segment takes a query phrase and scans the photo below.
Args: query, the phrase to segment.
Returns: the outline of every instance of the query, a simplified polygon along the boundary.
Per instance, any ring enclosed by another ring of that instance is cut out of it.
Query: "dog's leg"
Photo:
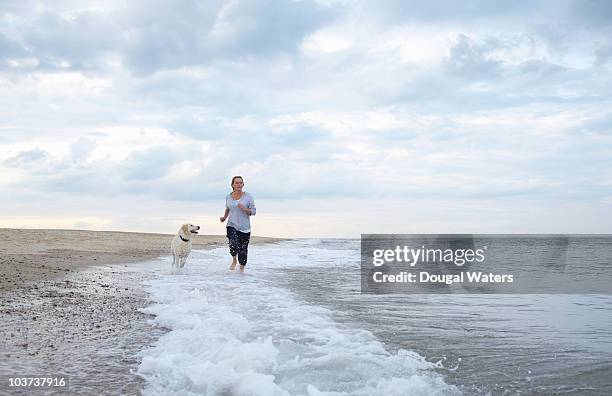
[[[186,262],[187,257],[186,256],[182,256],[184,257],[181,257],[180,262],[180,268],[183,268]]]
[[[176,255],[173,255],[173,273],[176,274],[177,274],[180,268],[180,261],[181,259],[179,255],[178,254],[174,254]]]

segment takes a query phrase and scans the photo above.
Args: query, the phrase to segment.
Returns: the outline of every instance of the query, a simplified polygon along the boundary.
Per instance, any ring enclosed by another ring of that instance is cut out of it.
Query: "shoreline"
[[[134,373],[140,360],[137,354],[144,347],[151,344],[164,330],[152,327],[147,321],[151,316],[140,311],[150,302],[142,282],[159,274],[151,263],[170,255],[170,242],[174,235],[101,231],[0,229],[0,230],[0,371],[4,376],[47,375],[66,375],[69,379],[69,394],[135,394],[141,391],[144,381]],[[226,235],[197,235],[193,241],[193,249],[208,249],[225,245]],[[252,237],[251,244],[274,243],[285,239],[278,238]],[[11,390],[11,394],[26,394],[32,389]],[[53,393],[59,390],[40,390],[41,394]],[[7,391],[6,384],[0,384],[0,393]]]
[[[97,231],[50,229],[24,229],[0,228],[0,293],[4,292],[32,281],[49,280],[73,271],[91,266],[142,262],[170,255],[170,243],[175,234],[143,233],[116,231]],[[205,249],[226,245],[226,235],[195,235],[192,241],[193,249]],[[252,236],[251,244],[279,242],[287,239],[279,238]]]

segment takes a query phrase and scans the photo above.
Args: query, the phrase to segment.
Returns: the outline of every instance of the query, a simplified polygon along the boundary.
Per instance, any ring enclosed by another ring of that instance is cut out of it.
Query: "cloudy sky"
[[[330,1],[66,1],[38,2],[0,1],[0,227],[95,229],[174,232],[185,219],[201,225],[208,234],[225,232],[219,220],[232,175],[240,174],[256,201],[258,213],[253,219],[254,235],[358,237],[362,233],[402,232],[406,233],[489,232],[612,233],[612,1]]]

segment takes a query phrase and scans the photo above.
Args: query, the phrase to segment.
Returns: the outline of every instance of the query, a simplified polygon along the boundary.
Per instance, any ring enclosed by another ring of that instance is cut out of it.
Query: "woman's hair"
[[[244,181],[242,177],[243,176],[241,176],[237,175],[239,176],[234,176],[232,179],[231,183],[232,191],[234,191],[234,187],[233,186],[235,179],[239,178]]]

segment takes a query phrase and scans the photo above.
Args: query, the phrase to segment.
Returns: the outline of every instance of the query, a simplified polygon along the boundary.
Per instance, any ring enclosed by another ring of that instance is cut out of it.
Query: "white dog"
[[[174,237],[171,244],[171,248],[173,259],[172,267],[175,272],[184,267],[186,261],[191,251],[192,246],[191,237],[198,234],[199,226],[195,226],[191,224],[183,224],[180,228],[178,232]]]

